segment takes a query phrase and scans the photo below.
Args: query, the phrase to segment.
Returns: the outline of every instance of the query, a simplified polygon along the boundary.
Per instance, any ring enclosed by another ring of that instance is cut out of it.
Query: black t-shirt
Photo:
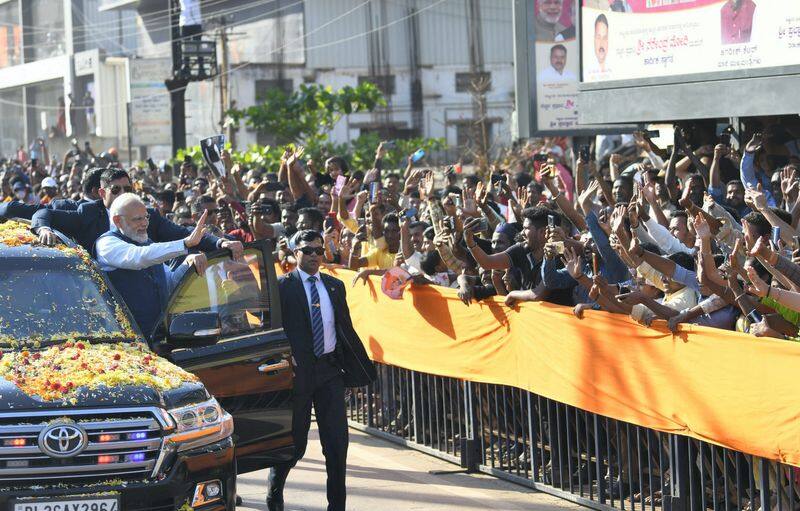
[[[520,280],[521,289],[525,290],[534,289],[541,281],[541,261],[535,261],[532,255],[528,251],[523,243],[517,243],[508,248],[504,253],[509,257],[511,264],[511,271],[515,273]]]
[[[525,290],[531,290],[536,288],[542,281],[542,266],[543,260],[536,261],[533,256],[525,247],[524,243],[518,243],[508,248],[504,253],[508,256],[511,262],[511,271],[514,272],[520,281],[520,289]],[[574,305],[571,291],[571,287],[566,289],[549,290],[546,299],[547,302],[565,305]]]

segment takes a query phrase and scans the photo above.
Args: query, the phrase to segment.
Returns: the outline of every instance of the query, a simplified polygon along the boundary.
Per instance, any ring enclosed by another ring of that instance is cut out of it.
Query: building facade
[[[514,100],[512,5],[506,0],[283,0],[254,2],[250,0],[200,0],[204,39],[217,41],[217,62],[222,62],[224,32],[227,50],[228,88],[231,105],[238,107],[253,105],[269,88],[296,89],[300,84],[313,82],[338,88],[368,80],[382,88],[389,106],[373,113],[349,115],[336,126],[332,138],[336,143],[348,142],[366,132],[377,131],[385,138],[420,136],[445,138],[449,146],[466,146],[475,120],[480,114],[489,122],[489,143],[496,148],[511,143],[511,122]],[[136,53],[139,58],[163,58],[170,55],[169,18],[163,14],[169,2],[149,0],[104,0],[103,10],[134,10],[137,31]],[[221,131],[220,78],[190,84],[187,89],[187,145],[194,145],[202,138]],[[237,146],[272,141],[269,133],[258,133],[242,125],[237,131]],[[485,114],[481,114],[470,86],[476,76],[489,81],[490,86],[485,95]],[[169,141],[162,146],[144,149],[165,156]]]
[[[133,11],[99,12],[99,0],[0,0],[0,155],[14,154],[19,145],[27,146],[38,137],[44,138],[56,149],[68,146],[70,137],[102,138],[102,144],[121,145],[126,134],[125,102],[127,69],[125,56],[133,53],[134,17]],[[90,107],[92,100],[98,108]]]

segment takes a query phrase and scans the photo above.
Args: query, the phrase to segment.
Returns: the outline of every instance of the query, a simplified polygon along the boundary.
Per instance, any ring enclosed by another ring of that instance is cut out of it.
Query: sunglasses
[[[114,195],[118,195],[122,193],[122,192],[129,193],[133,192],[133,187],[129,185],[127,186],[114,185],[110,188],[110,192]]]
[[[316,247],[305,246],[297,249],[305,255],[308,255],[315,254],[321,257],[324,253],[324,248],[320,247]]]
[[[207,209],[209,215],[219,214],[221,210],[217,208],[218,209]]]
[[[128,217],[131,222],[136,223],[140,223],[145,221],[149,221],[150,215],[148,212],[147,214],[146,214],[142,216]]]

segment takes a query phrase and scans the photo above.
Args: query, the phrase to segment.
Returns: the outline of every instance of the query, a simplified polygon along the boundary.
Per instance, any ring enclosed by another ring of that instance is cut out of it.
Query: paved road
[[[503,510],[549,511],[583,509],[571,503],[484,475],[453,474],[449,475],[429,475],[428,470],[453,470],[456,466],[419,452],[404,448],[358,431],[351,429],[348,457],[348,511],[383,511],[428,510],[434,511]],[[305,458],[291,472],[284,495],[287,511],[322,511],[326,509],[324,461],[316,430],[313,425]],[[244,503],[237,509],[265,511],[266,470],[239,476],[238,489]]]

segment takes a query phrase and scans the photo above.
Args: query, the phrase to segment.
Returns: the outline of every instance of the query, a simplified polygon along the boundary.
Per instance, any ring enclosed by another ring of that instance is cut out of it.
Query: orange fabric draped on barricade
[[[583,321],[574,317],[570,307],[541,303],[526,303],[517,309],[508,308],[498,298],[465,306],[453,290],[431,286],[414,286],[406,290],[402,300],[393,300],[381,293],[379,277],[350,288],[353,271],[335,269],[325,270],[346,282],[349,308],[355,327],[375,361],[431,374],[517,387],[585,410],[660,431],[681,434],[743,452],[800,466],[800,380],[800,345],[793,342],[759,338],[734,332],[685,324],[674,336],[660,320],[652,328],[642,327],[626,316],[587,310]]]

